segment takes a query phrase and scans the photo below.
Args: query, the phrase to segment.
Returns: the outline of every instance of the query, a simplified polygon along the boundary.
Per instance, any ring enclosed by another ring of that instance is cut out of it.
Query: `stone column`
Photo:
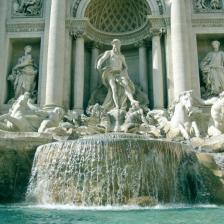
[[[139,74],[140,84],[143,90],[143,92],[147,94],[148,96],[148,84],[147,67],[147,50],[145,45],[142,41],[139,45]]]
[[[91,92],[90,93],[94,92],[93,91],[97,86],[99,79],[99,75],[95,65],[96,65],[96,61],[99,55],[99,51],[98,46],[94,43],[92,47],[91,56],[91,72],[90,89]]]
[[[45,107],[48,108],[53,108],[57,106],[63,107],[63,88],[64,84],[65,62],[65,22],[66,12],[66,1],[58,0],[54,0],[51,4],[50,26],[49,29],[49,36],[47,68],[46,88]]]
[[[187,51],[189,50],[188,41],[188,32],[186,14],[186,5],[185,0],[172,0],[171,9],[171,33],[172,55],[173,72],[174,86],[174,96],[177,100],[180,92],[187,90],[191,87],[189,85],[190,77],[190,62]]]
[[[46,0],[45,5],[45,10],[44,8],[45,14],[45,21],[44,34],[42,40],[41,47],[42,47],[41,51],[43,52],[42,57],[42,65],[41,78],[40,76],[38,77],[39,81],[38,90],[38,101],[41,107],[42,107],[45,105],[46,93],[46,89],[47,71],[48,61],[47,63],[48,55],[49,36],[50,23],[51,11],[51,0]]]
[[[160,36],[161,38],[161,32],[158,30],[154,30],[152,33],[153,37],[152,38],[152,60],[153,80],[153,94],[154,108],[163,108],[164,106],[164,88],[163,71],[162,54]]]
[[[7,11],[7,7],[8,1],[6,0],[1,0],[0,3],[0,50],[1,48],[0,53],[0,80],[1,78],[0,87],[0,104],[3,104],[5,100],[6,90],[7,81],[6,80],[7,73],[6,68],[6,57],[7,59],[6,52],[7,52],[6,49],[6,25]]]
[[[81,33],[79,33],[74,37],[76,38],[75,43],[76,44],[75,51],[75,62],[74,81],[74,98],[73,109],[81,113],[83,112],[84,84],[84,68],[85,64],[84,63],[85,59],[84,50],[85,52],[84,43],[84,39]]]

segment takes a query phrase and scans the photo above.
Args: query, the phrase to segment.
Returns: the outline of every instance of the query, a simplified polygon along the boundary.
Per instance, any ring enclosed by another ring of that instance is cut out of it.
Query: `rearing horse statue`
[[[189,91],[185,91],[180,93],[179,97],[174,107],[174,112],[172,117],[170,121],[169,122],[169,127],[168,136],[175,136],[175,137],[180,135],[184,137],[184,138],[188,140],[189,139],[193,136],[199,137],[200,136],[200,132],[197,124],[192,115],[195,111],[193,105],[193,97],[192,95],[193,91],[191,90]]]

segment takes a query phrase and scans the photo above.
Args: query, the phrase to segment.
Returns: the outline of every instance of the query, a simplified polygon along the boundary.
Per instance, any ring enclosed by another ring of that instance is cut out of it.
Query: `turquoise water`
[[[140,209],[128,207],[118,208],[90,208],[88,209],[65,206],[35,206],[15,205],[13,206],[0,206],[0,224],[224,224],[224,207],[211,206],[185,207],[167,207],[161,206],[151,209]]]

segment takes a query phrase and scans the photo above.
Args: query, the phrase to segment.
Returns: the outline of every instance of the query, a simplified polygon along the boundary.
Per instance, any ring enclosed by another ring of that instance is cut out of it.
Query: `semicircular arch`
[[[73,16],[77,18],[81,18],[85,17],[85,13],[87,8],[91,1],[92,0],[75,0],[73,4],[72,11]],[[152,15],[157,16],[161,14],[165,11],[164,9],[164,5],[163,0],[145,0],[149,6],[151,14]]]

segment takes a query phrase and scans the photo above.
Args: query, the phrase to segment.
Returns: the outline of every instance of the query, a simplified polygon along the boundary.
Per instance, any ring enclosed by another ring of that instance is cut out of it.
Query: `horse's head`
[[[190,111],[193,106],[193,99],[192,95],[193,91],[191,90],[187,91],[185,91],[180,93],[179,98],[179,103],[180,103],[188,110],[186,111]]]

